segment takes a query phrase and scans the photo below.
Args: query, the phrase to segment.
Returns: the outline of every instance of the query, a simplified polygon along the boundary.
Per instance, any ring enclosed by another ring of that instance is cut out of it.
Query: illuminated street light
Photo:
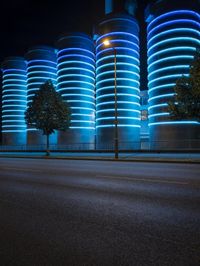
[[[119,148],[118,147],[118,120],[117,103],[117,63],[116,65],[117,61],[116,55],[117,53],[116,48],[112,46],[110,41],[108,40],[104,40],[103,44],[108,47],[112,48],[114,52],[114,96],[115,100],[114,102],[115,116],[114,125],[115,123],[114,134],[114,145],[115,155],[115,159],[118,159]]]

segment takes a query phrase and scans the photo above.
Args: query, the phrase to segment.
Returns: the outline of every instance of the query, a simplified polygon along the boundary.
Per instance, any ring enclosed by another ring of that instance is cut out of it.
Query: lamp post
[[[115,159],[118,159],[119,150],[118,141],[118,119],[117,102],[117,53],[116,48],[111,46],[111,44],[109,40],[106,40],[102,43],[104,43],[104,45],[109,47],[113,49],[114,53],[114,108],[115,112],[114,127],[114,145]]]

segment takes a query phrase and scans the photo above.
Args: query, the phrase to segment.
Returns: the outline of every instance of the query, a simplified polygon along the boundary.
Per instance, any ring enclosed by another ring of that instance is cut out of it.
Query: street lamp
[[[114,133],[114,145],[115,155],[115,159],[118,159],[119,148],[118,145],[118,120],[117,103],[117,56],[116,58],[117,53],[116,48],[112,46],[109,40],[105,40],[103,43],[104,45],[113,49],[114,53],[114,103],[115,115],[114,126],[115,124]]]

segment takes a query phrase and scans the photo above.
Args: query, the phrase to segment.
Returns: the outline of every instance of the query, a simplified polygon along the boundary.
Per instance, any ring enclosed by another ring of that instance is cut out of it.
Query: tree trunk
[[[47,134],[46,137],[46,156],[49,156],[50,155],[49,144],[49,134]]]

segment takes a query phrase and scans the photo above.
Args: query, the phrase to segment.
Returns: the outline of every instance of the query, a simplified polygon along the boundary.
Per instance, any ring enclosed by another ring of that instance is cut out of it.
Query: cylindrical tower
[[[8,57],[2,64],[2,70],[3,74],[2,77],[3,81],[2,92],[2,145],[26,145],[26,125],[25,120],[24,113],[26,109],[27,101],[27,92],[26,88],[27,78],[27,65],[23,57]]]
[[[27,68],[27,103],[29,104],[32,100],[35,94],[35,92],[39,90],[40,86],[48,80],[51,80],[56,87],[57,75],[56,53],[55,49],[45,46],[32,47],[28,52],[27,52],[25,56],[27,60],[28,67]],[[28,128],[28,144],[33,145],[39,145],[45,143],[45,138],[40,131],[33,128]],[[57,139],[56,134],[50,135],[50,144],[57,144]]]
[[[139,39],[138,37],[139,29],[137,21],[131,16],[124,13],[112,15],[108,16],[99,23],[98,30],[99,37],[96,44],[96,122],[97,148],[101,149],[112,148],[114,144],[115,129],[114,125],[115,121],[115,112],[117,108],[118,133],[119,149],[128,149],[139,148],[140,132],[140,116],[139,75]],[[115,105],[115,73],[116,75],[117,107]],[[109,39],[110,47],[105,47],[104,41]],[[116,67],[114,60],[116,52]]]
[[[58,55],[57,53],[58,61],[58,70],[57,74],[58,76],[57,89],[61,94],[64,100],[69,103],[71,110],[71,122],[70,129],[66,132],[59,132],[58,143],[62,145],[72,145],[71,149],[94,149],[95,123],[95,99],[94,95],[95,89],[95,68],[94,43],[90,37],[81,33],[72,33],[63,36],[57,41]]]
[[[196,121],[171,121],[168,110],[168,103],[174,95],[174,86],[177,79],[183,75],[189,75],[189,66],[193,58],[196,48],[200,48],[200,15],[197,10],[200,10],[200,2],[196,0],[186,1],[171,1],[164,0],[162,1],[157,1],[146,9],[146,20],[148,24],[147,30],[148,36],[148,69],[149,109],[150,142],[152,149],[189,148],[192,143],[196,147],[196,142],[192,140],[198,138],[200,127]]]

